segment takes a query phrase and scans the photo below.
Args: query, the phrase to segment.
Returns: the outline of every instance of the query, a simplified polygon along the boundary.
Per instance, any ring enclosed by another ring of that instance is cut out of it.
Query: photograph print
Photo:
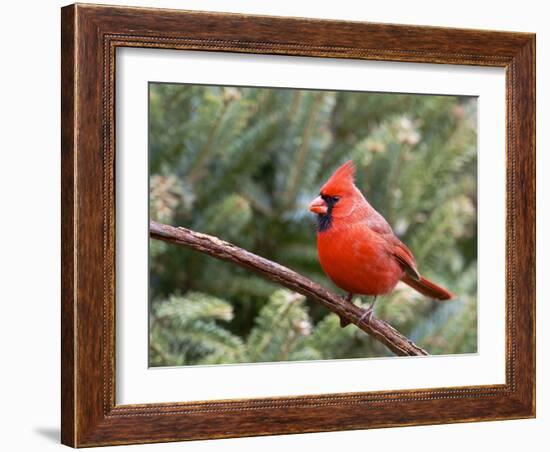
[[[289,268],[362,309],[361,322],[382,319],[431,355],[477,354],[477,98],[469,96],[430,95],[159,83],[149,83],[149,220],[207,235]],[[266,279],[251,270],[172,243],[149,238],[149,367],[375,358],[395,356],[389,349],[352,323],[313,300]]]

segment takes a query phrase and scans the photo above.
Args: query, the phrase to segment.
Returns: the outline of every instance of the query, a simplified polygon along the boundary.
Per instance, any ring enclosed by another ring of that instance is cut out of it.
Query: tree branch
[[[318,302],[342,318],[352,323],[384,345],[397,355],[408,356],[428,355],[428,353],[399,332],[386,322],[372,316],[369,322],[360,322],[360,318],[363,313],[362,309],[325,289],[316,283],[290,269],[224,241],[216,237],[200,233],[181,227],[175,227],[150,221],[150,236],[155,239],[161,240],[198,251],[219,259],[231,262],[251,270],[275,282]]]

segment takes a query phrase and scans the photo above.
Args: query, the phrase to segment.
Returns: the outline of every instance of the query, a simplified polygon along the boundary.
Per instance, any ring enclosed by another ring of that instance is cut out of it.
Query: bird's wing
[[[366,221],[367,226],[373,231],[381,235],[385,235],[389,234],[393,235],[393,231],[389,223],[385,220],[383,216],[373,209],[372,209]]]
[[[413,280],[418,281],[421,277],[416,267],[416,263],[413,255],[406,245],[401,242],[395,235],[391,227],[381,214],[373,209],[372,210],[367,220],[367,226],[373,231],[383,237],[389,246],[390,252],[402,268]]]
[[[419,281],[421,277],[416,267],[416,263],[414,258],[410,250],[400,241],[393,235],[393,242],[391,249],[391,254],[393,255],[408,276],[409,275],[413,280]]]

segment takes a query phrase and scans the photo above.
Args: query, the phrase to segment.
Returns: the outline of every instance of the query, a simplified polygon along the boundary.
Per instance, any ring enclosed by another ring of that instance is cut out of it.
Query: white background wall
[[[1,346],[0,401],[0,448],[9,451],[34,451],[59,450],[59,403],[60,234],[59,213],[60,167],[59,46],[60,8],[65,2],[28,0],[7,2],[2,4],[0,91],[0,164],[3,170],[0,179],[1,194],[0,249],[2,317],[0,321]],[[226,0],[181,1],[171,0],[116,0],[118,4],[266,14],[537,32],[538,220],[538,275],[545,275],[547,266],[542,257],[550,242],[545,233],[550,227],[550,216],[545,206],[550,196],[550,181],[545,173],[549,166],[549,129],[541,126],[549,123],[550,37],[545,2],[533,0],[513,1],[409,1],[361,2],[350,0],[303,2],[284,0],[275,2]],[[549,278],[539,277],[537,317],[538,365],[538,415],[536,420],[528,420],[299,435],[121,447],[115,450],[248,451],[378,449],[447,452],[486,449],[502,452],[522,450],[541,451],[549,447],[542,442],[550,426],[548,379],[549,357],[543,355],[549,344],[548,324],[550,310],[542,297],[548,292]]]

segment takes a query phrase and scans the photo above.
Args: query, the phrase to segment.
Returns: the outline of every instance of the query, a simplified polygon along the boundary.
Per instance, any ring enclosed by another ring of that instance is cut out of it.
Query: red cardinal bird
[[[309,210],[318,216],[317,246],[320,263],[327,276],[338,286],[348,292],[347,300],[351,302],[354,294],[374,296],[373,302],[361,317],[361,321],[370,321],[377,296],[391,292],[400,280],[404,282],[422,294],[434,299],[445,300],[452,298],[452,293],[421,276],[417,270],[415,260],[410,250],[396,237],[387,221],[368,202],[354,183],[355,168],[351,159],[338,168],[320,190],[320,196],[313,200],[309,206]],[[348,322],[341,318],[341,326],[346,326]]]

